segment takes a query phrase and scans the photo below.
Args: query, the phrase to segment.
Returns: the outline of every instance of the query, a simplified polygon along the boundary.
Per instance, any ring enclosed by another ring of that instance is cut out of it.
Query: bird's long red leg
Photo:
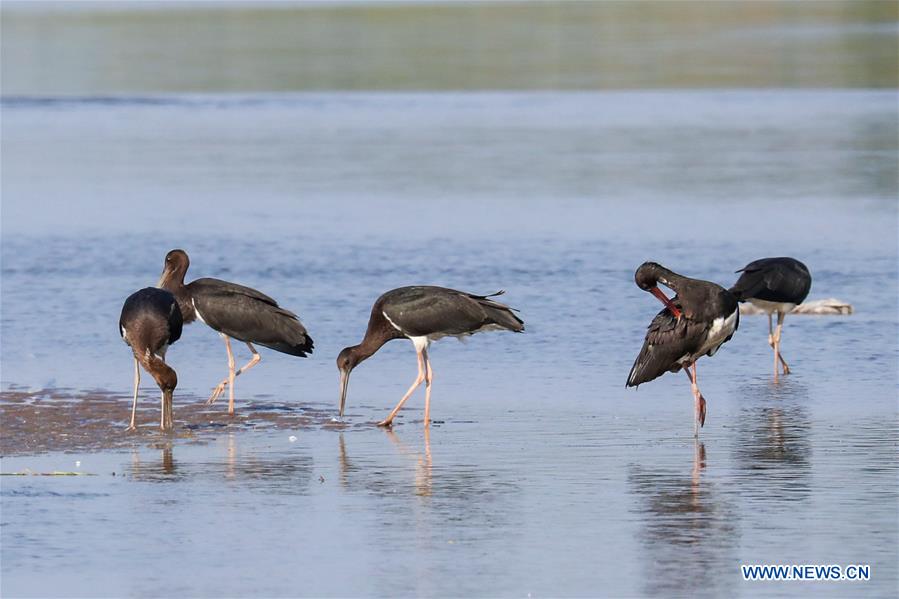
[[[213,391],[212,396],[206,401],[207,405],[214,403],[222,393],[225,387],[229,386],[229,415],[234,415],[234,385],[235,369],[234,371],[235,362],[230,343],[230,339],[227,335],[220,333],[225,343],[228,357],[229,377],[220,383]]]
[[[427,349],[423,349],[423,353],[425,366],[425,382],[426,388],[424,420],[425,420],[424,425],[426,429],[430,426],[430,403],[431,387],[433,376],[433,371],[431,366]]]
[[[136,430],[136,409],[140,379],[140,372],[139,363],[135,355],[134,362],[135,371],[134,378],[134,387],[132,411],[130,424],[126,431],[132,431]]]
[[[425,363],[423,354],[424,348],[421,350],[416,349],[418,360],[418,375],[416,379],[402,398],[391,412],[386,419],[378,423],[378,426],[391,426],[393,420],[396,415],[415,390],[420,386],[421,382],[425,380]]]
[[[214,403],[221,395],[228,384],[230,377],[222,381],[214,388],[212,394],[205,404],[209,405]],[[231,352],[230,343],[228,337],[220,333],[225,342],[229,360],[229,363],[233,363],[233,358]]]
[[[691,381],[691,387],[694,397],[695,412],[694,427],[694,437],[698,438],[699,430],[704,424],[706,413],[706,402],[698,387],[697,380],[696,361],[685,367],[688,377]]]
[[[165,393],[161,391],[161,398],[160,421],[160,429],[165,432],[171,428],[171,419],[167,418],[167,414],[168,408],[166,400]]]
[[[228,377],[229,393],[229,403],[228,414],[233,417],[234,414],[234,395],[235,391],[234,387],[235,373],[235,360],[232,352],[229,338],[226,335],[225,340],[228,356],[229,378]]]
[[[779,356],[778,343],[777,338],[771,326],[771,316],[769,313],[769,344],[773,350],[774,354],[774,379],[775,383],[778,379],[779,373]]]
[[[247,371],[253,367],[261,361],[261,357],[252,344],[246,341],[247,346],[253,354],[251,360],[245,365],[235,372],[235,377],[239,376],[242,373]]]
[[[252,353],[254,355],[249,362],[234,373],[234,379],[250,369],[261,361],[261,357],[252,344],[246,341],[246,344]],[[231,379],[230,374],[229,377],[225,379],[214,389],[212,397],[206,403],[213,403],[230,383]],[[229,358],[229,364],[232,362]],[[229,350],[230,348],[230,344],[228,344]]]
[[[773,325],[771,313],[768,313],[769,327],[768,344],[773,350],[774,346]]]
[[[778,361],[780,362],[783,368],[783,374],[789,374],[790,370],[785,360],[780,352],[780,345],[781,335],[785,314],[784,312],[778,312],[778,319],[776,331],[774,336],[775,344],[775,376],[777,372]]]

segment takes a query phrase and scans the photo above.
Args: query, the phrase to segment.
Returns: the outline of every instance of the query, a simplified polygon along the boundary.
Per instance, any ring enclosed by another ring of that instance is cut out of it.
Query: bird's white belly
[[[770,314],[777,312],[790,313],[796,306],[796,304],[792,303],[773,302],[765,300],[750,298],[747,301],[754,306],[767,313]]]
[[[709,330],[705,341],[700,349],[696,354],[697,358],[710,352],[713,354],[724,341],[734,333],[740,309],[736,309],[732,314],[725,318],[721,317],[714,320]]]
[[[447,333],[433,333],[428,335],[418,336],[410,335],[399,326],[383,311],[382,314],[389,324],[412,341],[417,351],[421,351],[423,349],[427,349],[431,342],[436,341],[445,337],[454,337],[462,341],[467,337],[476,333],[493,330],[506,330],[505,327],[495,324],[487,324],[476,330],[459,334]]]
[[[417,352],[420,352],[428,348],[431,340],[428,336],[410,336],[406,335],[412,342]]]

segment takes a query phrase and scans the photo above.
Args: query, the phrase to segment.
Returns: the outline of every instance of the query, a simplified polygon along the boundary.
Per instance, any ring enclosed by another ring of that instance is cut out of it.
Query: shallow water
[[[83,471],[93,477],[2,477],[2,590],[4,595],[592,595],[851,594],[894,595],[897,588],[897,390],[896,131],[895,92],[811,91],[162,96],[78,101],[14,100],[3,104],[2,375],[5,415],[15,392],[75,394],[104,389],[121,403],[96,425],[121,435],[131,382],[131,357],[115,331],[122,300],[133,290],[156,282],[166,250],[182,246],[193,258],[189,277],[216,276],[258,287],[300,314],[316,341],[316,354],[305,361],[263,350],[262,363],[237,381],[238,409],[262,423],[285,404],[323,416],[261,430],[242,424],[169,439],[150,431],[158,417],[158,395],[145,376],[140,418],[147,432],[115,448],[5,454],[2,472]],[[854,304],[853,316],[788,317],[782,345],[795,374],[773,383],[765,317],[745,317],[735,338],[698,368],[710,413],[698,447],[692,439],[692,403],[685,376],[667,375],[634,391],[623,384],[658,302],[633,286],[633,269],[650,258],[686,274],[730,284],[735,270],[756,257],[784,254],[800,257],[814,273],[812,298],[833,296]],[[409,402],[392,434],[375,427],[416,375],[410,344],[391,343],[352,374],[346,427],[332,426],[326,414],[337,412],[337,351],[361,339],[371,303],[383,290],[411,283],[435,283],[484,293],[503,288],[528,325],[525,335],[481,334],[463,345],[449,339],[434,345],[433,431],[424,438],[420,395]],[[182,430],[202,414],[193,406],[226,374],[224,347],[215,333],[194,323],[167,356],[179,375],[174,418]],[[873,577],[868,583],[746,583],[740,579],[740,563],[870,563]]]

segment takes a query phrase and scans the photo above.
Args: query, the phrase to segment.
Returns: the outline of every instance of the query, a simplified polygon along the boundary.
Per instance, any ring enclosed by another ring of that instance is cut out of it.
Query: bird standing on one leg
[[[153,377],[162,391],[160,428],[165,432],[173,428],[173,392],[177,385],[177,376],[174,370],[165,363],[165,356],[168,346],[180,339],[182,328],[182,315],[174,295],[168,291],[150,287],[138,291],[128,297],[124,303],[119,322],[119,332],[125,342],[131,347],[134,357],[134,393],[129,431],[136,429],[136,409],[140,378],[140,365]]]
[[[635,273],[635,281],[638,286],[658,298],[666,307],[655,316],[648,329],[643,346],[630,372],[626,386],[634,387],[657,378],[666,372],[676,372],[683,369],[690,380],[695,404],[694,436],[698,438],[699,428],[704,425],[706,413],[706,401],[699,390],[696,363],[699,358],[705,355],[712,356],[722,344],[731,339],[739,324],[739,307],[736,298],[724,288],[711,282],[685,277],[655,263],[647,262],[640,266]],[[658,286],[659,282],[676,292],[675,298],[669,299]]]
[[[780,350],[781,333],[785,316],[806,299],[811,287],[812,280],[809,270],[802,262],[790,257],[776,257],[756,260],[736,272],[742,274],[730,291],[740,302],[748,302],[767,313],[769,322],[768,342],[774,351],[774,377],[778,378],[778,363],[786,376],[791,371]],[[773,331],[772,315],[777,312],[777,328]]]
[[[340,374],[340,416],[343,416],[350,372],[360,363],[374,354],[387,342],[394,339],[409,338],[414,345],[418,360],[418,377],[385,420],[380,422],[379,426],[390,426],[400,409],[422,382],[426,384],[425,410],[424,419],[426,428],[430,425],[430,397],[433,374],[428,354],[430,342],[447,336],[462,337],[486,330],[508,330],[521,333],[524,329],[523,321],[515,315],[511,307],[489,298],[501,295],[503,291],[487,296],[480,296],[441,287],[427,286],[410,286],[387,291],[374,302],[365,336],[359,345],[344,348],[336,359]]]
[[[313,342],[297,315],[279,306],[275,300],[252,288],[212,278],[199,278],[185,286],[184,279],[190,263],[188,256],[183,250],[175,249],[166,254],[164,268],[158,286],[172,292],[177,300],[186,324],[198,319],[222,335],[227,350],[229,374],[213,391],[207,403],[214,403],[225,388],[229,388],[229,415],[234,415],[234,379],[256,365],[261,359],[253,344],[261,345],[286,354],[304,357],[313,351]],[[231,350],[230,337],[245,342],[253,355],[251,361],[236,371],[234,357]]]

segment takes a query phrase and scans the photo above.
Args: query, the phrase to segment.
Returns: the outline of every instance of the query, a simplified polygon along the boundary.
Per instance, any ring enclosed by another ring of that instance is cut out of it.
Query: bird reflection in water
[[[415,494],[422,497],[431,497],[433,488],[432,479],[432,472],[433,466],[430,443],[430,428],[424,428],[424,453],[409,448],[404,444],[392,429],[387,429],[386,433],[391,442],[394,444],[403,455],[410,456],[416,459],[415,478]]]
[[[165,443],[158,446],[161,452],[159,460],[142,460],[140,452],[132,451],[131,458],[130,474],[136,480],[151,482],[173,482],[182,479],[184,474],[180,472],[173,455],[173,444]]]
[[[641,530],[640,536],[646,564],[644,595],[705,593],[720,594],[726,581],[714,575],[735,561],[736,535],[735,512],[708,481],[701,479],[707,463],[705,445],[698,441],[694,443],[692,464],[689,477],[670,469],[647,470],[641,465],[631,465],[628,481],[631,491],[638,499],[636,510]]]
[[[292,494],[306,494],[312,481],[313,459],[309,454],[301,453],[302,449],[292,444],[289,450],[263,451],[253,445],[241,448],[236,434],[229,434],[227,438],[226,452],[223,461],[198,464],[203,472],[212,473],[220,472],[229,483],[247,485],[257,491]]]
[[[734,451],[736,461],[740,468],[757,486],[747,484],[745,496],[753,495],[764,501],[792,501],[806,499],[811,493],[811,421],[805,406],[809,400],[807,387],[792,379],[788,382],[774,382],[769,379],[744,385],[740,391],[742,396],[749,400],[738,421]]]
[[[394,483],[384,483],[384,470],[369,467],[359,468],[348,456],[344,434],[340,432],[339,439],[339,478],[341,487],[347,490],[353,490],[360,482],[367,490],[387,492],[388,488],[393,489]],[[433,466],[430,442],[430,431],[425,428],[424,437],[424,452],[419,452],[409,447],[401,441],[398,435],[391,429],[386,429],[385,434],[402,455],[414,458],[416,462],[414,485],[416,495],[426,497],[432,495],[432,472]],[[374,472],[379,476],[366,481],[358,477],[367,472]]]
[[[339,444],[339,452],[338,456],[339,474],[339,480],[341,488],[348,491],[350,488],[350,473],[354,468],[347,454],[344,433],[342,432],[338,434]]]
[[[234,480],[237,476],[237,447],[235,437],[233,433],[229,433],[227,439],[226,455],[224,463],[224,475],[226,479]]]
[[[489,470],[477,465],[449,461],[445,455],[441,462],[439,450],[434,457],[429,432],[420,437],[414,433],[412,439],[422,439],[423,445],[419,447],[411,441],[403,442],[402,431],[392,433],[386,430],[382,432],[390,442],[383,445],[393,451],[379,452],[377,443],[351,457],[346,445],[357,438],[361,443],[372,442],[371,438],[364,440],[357,436],[339,437],[339,478],[341,486],[348,492],[370,494],[386,500],[380,508],[384,513],[408,518],[410,508],[423,508],[414,513],[438,527],[448,523],[464,523],[465,533],[477,536],[508,535],[509,516],[515,505],[522,498],[520,485],[502,472]],[[458,529],[452,534],[461,534]]]

